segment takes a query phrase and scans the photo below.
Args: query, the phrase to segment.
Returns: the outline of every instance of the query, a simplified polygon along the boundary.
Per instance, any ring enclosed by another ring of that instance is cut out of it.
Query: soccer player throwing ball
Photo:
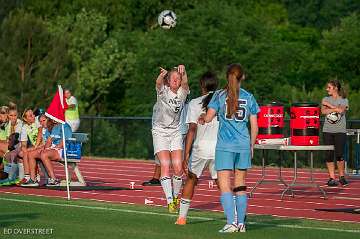
[[[184,103],[189,92],[188,80],[184,65],[180,65],[168,72],[162,68],[156,82],[157,100],[154,109],[152,131],[154,151],[160,161],[161,173],[160,182],[166,197],[169,213],[176,213],[180,202],[178,195],[181,189],[182,183],[182,150],[183,140],[180,128],[180,116]],[[170,175],[170,165],[171,163],[174,170],[174,174],[171,180]]]
[[[227,84],[224,90],[220,90],[215,93],[209,104],[207,113],[200,116],[198,122],[202,124],[211,122],[217,113],[219,124],[215,156],[215,165],[217,172],[219,185],[221,193],[221,202],[227,219],[227,223],[219,232],[224,233],[241,232],[245,232],[245,221],[247,206],[247,200],[245,180],[247,169],[251,167],[251,159],[253,155],[253,149],[258,131],[257,120],[257,114],[259,110],[258,104],[252,94],[241,88],[241,82],[246,78],[241,64],[231,64],[228,68],[226,75],[227,79]],[[231,176],[234,171],[234,186],[231,185]],[[247,125],[250,120],[251,132],[250,136]],[[237,225],[235,222],[235,206],[237,211]],[[233,197],[235,193],[235,204]]]
[[[188,176],[182,193],[182,197],[180,203],[180,209],[179,216],[176,222],[179,225],[185,225],[187,215],[197,182],[203,171],[208,166],[212,179],[217,179],[217,173],[215,169],[215,148],[217,139],[218,125],[218,121],[215,119],[211,122],[204,125],[198,125],[197,123],[199,116],[207,111],[207,107],[218,85],[218,81],[216,77],[213,73],[207,72],[201,77],[200,82],[202,96],[199,97],[190,101],[188,108],[186,119],[186,123],[190,126],[185,141],[185,157],[183,163],[183,168],[187,175]]]

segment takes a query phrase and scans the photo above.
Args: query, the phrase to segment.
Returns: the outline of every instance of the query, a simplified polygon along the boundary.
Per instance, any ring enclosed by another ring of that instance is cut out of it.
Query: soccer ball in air
[[[333,112],[331,113],[327,115],[326,114],[326,119],[329,123],[334,124],[338,123],[339,122],[341,118],[341,114],[340,114],[336,112]]]
[[[170,29],[174,27],[175,27],[176,23],[176,15],[173,11],[169,10],[165,10],[161,12],[158,17],[158,23],[160,26],[161,27],[165,29]]]

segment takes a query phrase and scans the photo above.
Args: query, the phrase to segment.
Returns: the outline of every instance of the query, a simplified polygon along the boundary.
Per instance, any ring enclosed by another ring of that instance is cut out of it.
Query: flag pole
[[[67,199],[70,200],[71,200],[70,196],[69,181],[68,165],[67,163],[66,146],[65,136],[64,129],[64,124],[62,124],[62,133],[63,149],[64,155],[65,167],[66,181],[67,195]]]

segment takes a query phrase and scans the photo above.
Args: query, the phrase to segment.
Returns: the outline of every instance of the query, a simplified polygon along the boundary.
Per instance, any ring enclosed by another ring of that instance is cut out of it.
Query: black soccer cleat
[[[348,181],[346,180],[344,176],[341,176],[339,180],[339,183],[344,187],[349,185]]]
[[[148,181],[143,182],[142,185],[145,186],[160,186],[161,184],[159,179],[151,178],[153,179],[151,179]]]
[[[338,186],[338,183],[332,178],[330,178],[327,183],[326,185],[329,187],[334,187]]]

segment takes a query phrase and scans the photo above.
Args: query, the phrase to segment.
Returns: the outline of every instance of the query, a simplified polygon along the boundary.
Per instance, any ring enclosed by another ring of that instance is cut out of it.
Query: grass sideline
[[[177,215],[167,213],[166,208],[136,205],[115,204],[86,200],[79,200],[67,201],[63,199],[44,197],[7,194],[2,193],[0,199],[0,238],[107,238],[130,238],[163,239],[192,238],[201,239],[218,238],[222,236],[217,231],[226,223],[221,213],[194,211],[189,213],[188,225],[184,226],[173,225]],[[360,224],[348,223],[339,223],[283,218],[278,218],[270,216],[249,216],[247,232],[241,234],[241,238],[282,238],[289,237],[293,239],[308,238],[327,239],[336,238],[357,238],[360,234]],[[47,235],[30,234],[21,236],[20,231],[26,229],[52,229],[52,233]],[[229,238],[240,237],[238,233],[225,236]]]

